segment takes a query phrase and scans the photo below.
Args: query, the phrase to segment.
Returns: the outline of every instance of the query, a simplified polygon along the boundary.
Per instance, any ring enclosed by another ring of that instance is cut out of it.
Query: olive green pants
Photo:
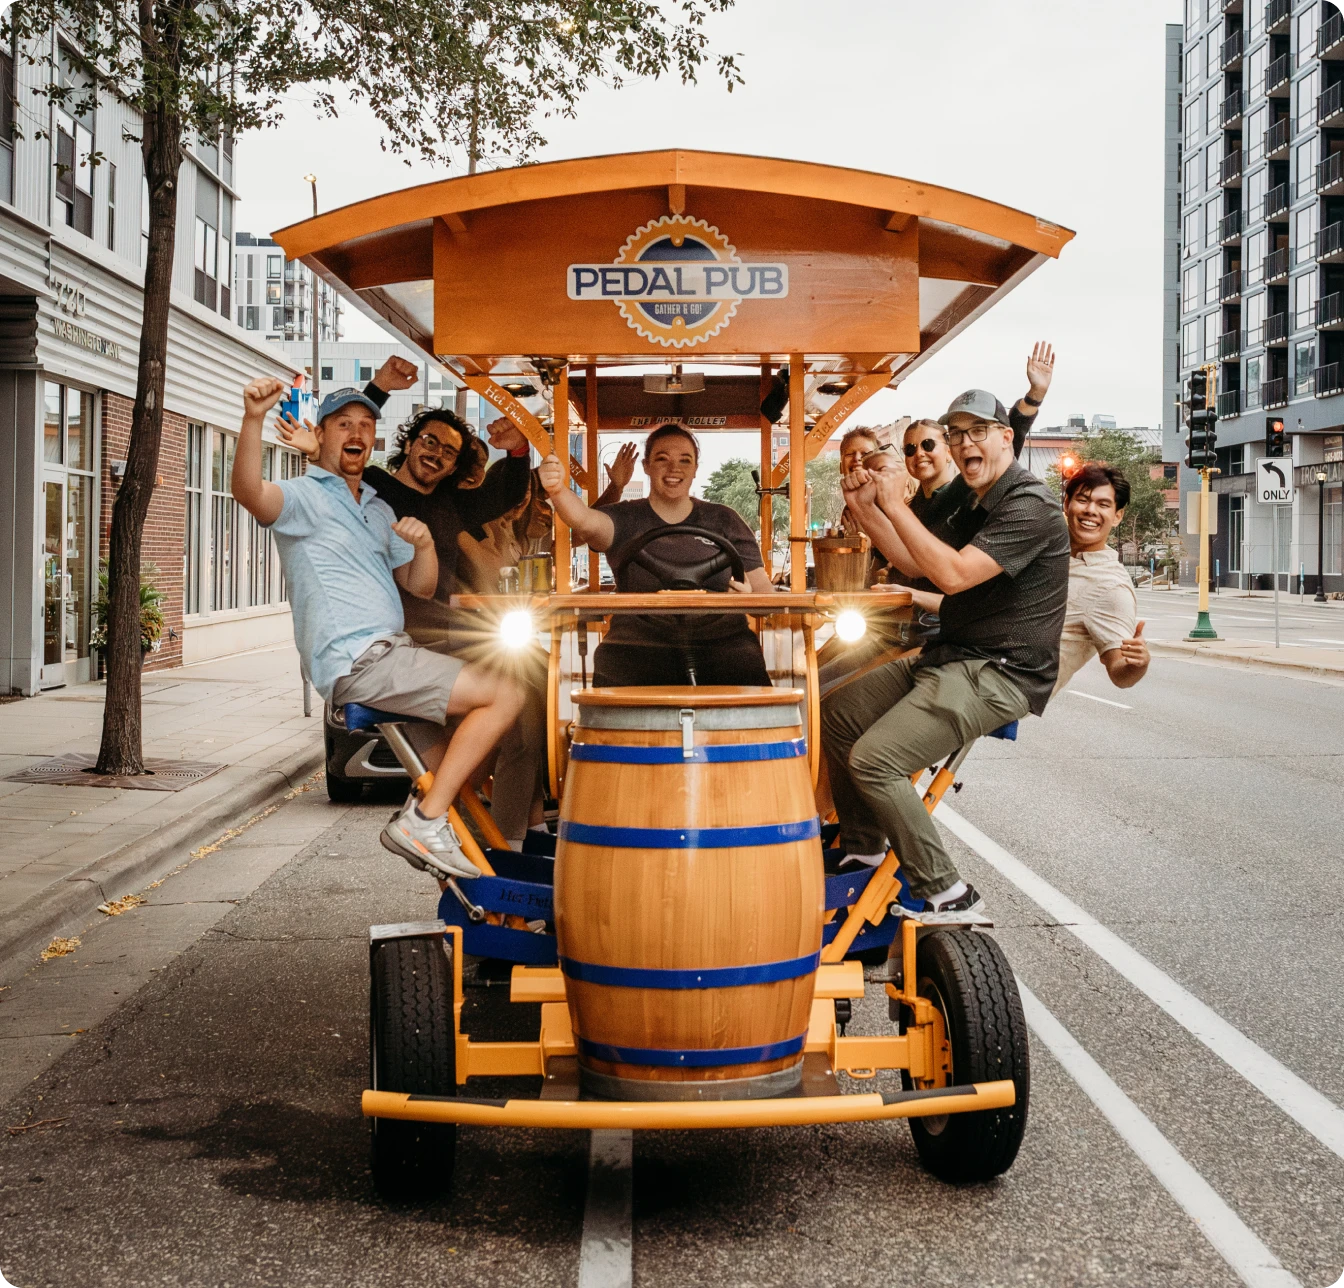
[[[893,662],[832,691],[822,701],[822,744],[841,828],[840,843],[848,853],[875,854],[889,843],[896,851],[914,897],[929,898],[955,884],[959,876],[909,775],[939,762],[963,745],[1028,713],[1028,702],[1018,687],[986,661],[962,661],[915,669],[910,658]]]

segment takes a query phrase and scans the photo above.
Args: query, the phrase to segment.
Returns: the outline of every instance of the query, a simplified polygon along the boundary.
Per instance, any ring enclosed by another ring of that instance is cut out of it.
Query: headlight
[[[525,648],[533,639],[535,632],[535,626],[531,613],[524,609],[517,609],[507,612],[500,621],[499,634],[501,642],[509,649],[518,650]]]
[[[847,643],[853,643],[861,639],[866,632],[867,624],[863,614],[855,609],[846,609],[838,614],[835,621],[835,627],[838,638]]]

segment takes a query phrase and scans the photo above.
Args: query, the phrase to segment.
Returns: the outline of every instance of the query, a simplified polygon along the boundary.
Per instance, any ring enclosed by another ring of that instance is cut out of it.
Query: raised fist
[[[286,383],[273,376],[263,376],[255,379],[246,386],[243,392],[243,399],[246,413],[250,416],[263,416],[273,408],[284,396],[288,391],[289,387]]]
[[[553,496],[563,490],[565,483],[563,467],[557,456],[553,453],[543,459],[538,469],[538,477],[542,486],[549,496]]]

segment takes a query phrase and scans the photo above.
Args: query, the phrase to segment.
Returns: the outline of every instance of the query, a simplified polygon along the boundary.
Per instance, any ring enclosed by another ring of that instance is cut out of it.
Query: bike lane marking
[[[578,1288],[632,1288],[632,1168],[633,1138],[631,1130],[592,1130],[590,1140],[588,1182],[581,1242]]]
[[[1089,948],[1335,1155],[1344,1159],[1344,1110],[1311,1086],[1061,892],[944,803],[933,814],[949,831]]]
[[[1128,1146],[1190,1218],[1198,1230],[1249,1288],[1303,1288],[1300,1282],[1243,1221],[1019,978],[1018,982],[1028,1026]]]

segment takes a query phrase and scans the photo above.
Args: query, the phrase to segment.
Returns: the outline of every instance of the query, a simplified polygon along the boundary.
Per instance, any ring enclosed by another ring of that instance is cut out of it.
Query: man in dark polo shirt
[[[946,417],[948,446],[984,520],[961,550],[936,538],[896,496],[883,496],[887,481],[860,468],[844,478],[846,501],[866,531],[881,530],[892,562],[908,576],[924,576],[943,593],[939,629],[918,657],[894,661],[832,692],[822,704],[823,745],[845,850],[861,862],[879,861],[888,843],[895,847],[914,897],[924,900],[923,921],[955,920],[984,910],[981,895],[960,878],[909,776],[970,741],[1029,713],[1042,714],[1055,683],[1068,586],[1070,536],[1058,501],[1041,481],[1017,464],[1009,419],[993,395],[973,389],[954,402]]]

